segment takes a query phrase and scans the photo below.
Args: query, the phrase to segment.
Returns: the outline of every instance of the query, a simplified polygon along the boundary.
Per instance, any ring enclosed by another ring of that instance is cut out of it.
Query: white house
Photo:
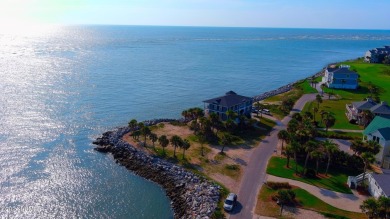
[[[378,198],[381,196],[390,197],[390,170],[384,169],[382,169],[383,174],[370,173],[366,173],[365,177],[365,181],[367,182],[369,192],[373,197]],[[348,181],[347,183],[350,188],[356,188],[356,185],[361,182],[363,175],[364,174],[361,174],[357,176],[350,176],[348,177]]]
[[[366,128],[363,132],[364,140],[372,140],[378,142],[381,147],[380,151],[376,156],[377,163],[383,168],[390,169],[390,116],[383,116],[377,115]]]

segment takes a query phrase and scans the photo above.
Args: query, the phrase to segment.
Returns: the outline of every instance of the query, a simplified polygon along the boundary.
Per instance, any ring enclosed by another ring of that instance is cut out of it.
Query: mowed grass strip
[[[325,176],[314,178],[310,178],[298,176],[295,173],[295,161],[292,159],[290,159],[290,167],[288,168],[286,167],[287,159],[279,157],[272,157],[269,161],[267,168],[267,174],[273,175],[279,177],[291,179],[303,182],[311,185],[341,193],[352,194],[352,191],[346,186],[348,176],[349,174],[338,171],[339,170],[330,169],[326,178]],[[298,164],[298,171],[302,171],[304,167],[300,164]],[[320,168],[319,173],[324,173],[324,170]],[[312,166],[308,165],[308,168],[313,168]],[[351,175],[356,175],[355,173],[351,173]]]

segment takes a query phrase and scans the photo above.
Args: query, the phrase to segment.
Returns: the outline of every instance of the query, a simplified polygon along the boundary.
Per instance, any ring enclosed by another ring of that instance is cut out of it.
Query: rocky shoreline
[[[293,88],[295,84],[301,82],[302,80],[298,80],[300,81],[293,82],[286,85],[280,87],[274,90],[263,93],[254,97],[254,101],[260,101],[273,96],[284,93],[289,91]],[[323,71],[321,71],[317,73],[305,79],[310,79],[312,77],[316,77],[321,76],[323,75]]]
[[[124,166],[129,170],[142,177],[157,183],[163,187],[171,201],[171,205],[174,212],[174,218],[210,218],[216,209],[220,198],[220,186],[179,166],[157,157],[151,156],[143,152],[138,150],[133,146],[123,140],[122,137],[127,133],[131,131],[128,127],[123,127],[115,130],[106,132],[100,137],[96,139],[93,143],[97,145],[96,150],[105,153],[111,153],[118,164]],[[175,121],[168,119],[144,121],[145,124],[150,125],[165,121]]]

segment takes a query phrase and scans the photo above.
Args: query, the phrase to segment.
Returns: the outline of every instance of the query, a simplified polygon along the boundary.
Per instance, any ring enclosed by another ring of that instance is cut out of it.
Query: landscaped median
[[[355,219],[366,218],[366,214],[360,213],[352,212],[339,209],[328,204],[319,199],[305,190],[301,188],[295,186],[291,186],[291,190],[296,194],[295,199],[292,204],[291,207],[301,208],[317,212],[329,218],[351,218]],[[277,203],[272,197],[276,196],[278,192],[278,189],[273,189],[267,186],[263,186],[260,191],[258,197],[257,204],[254,212],[258,215],[273,217],[280,217],[280,207]]]

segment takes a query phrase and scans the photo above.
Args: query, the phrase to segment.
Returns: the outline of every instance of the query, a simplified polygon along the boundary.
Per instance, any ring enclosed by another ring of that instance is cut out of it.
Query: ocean
[[[99,134],[112,128],[125,125],[132,117],[139,121],[156,118],[179,118],[182,110],[193,106],[203,107],[202,100],[222,95],[230,89],[241,95],[254,96],[316,73],[329,63],[362,57],[367,50],[390,44],[390,30],[283,29],[271,28],[160,27],[143,26],[63,26],[34,32],[12,33],[0,33],[0,216],[12,218],[173,218],[169,201],[160,187],[133,174],[115,163],[111,156],[95,152],[91,143]]]

